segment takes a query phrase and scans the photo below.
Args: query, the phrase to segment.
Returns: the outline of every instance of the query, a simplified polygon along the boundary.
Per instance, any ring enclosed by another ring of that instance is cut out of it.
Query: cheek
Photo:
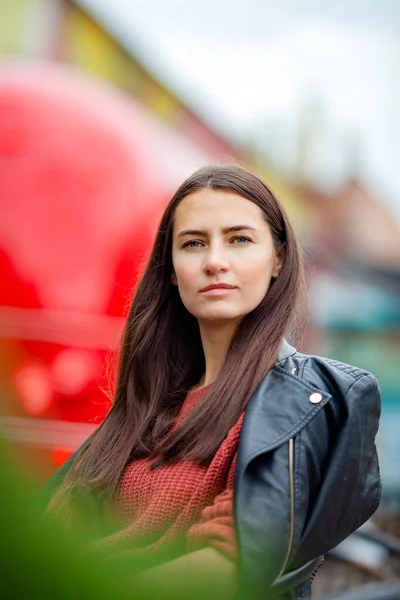
[[[192,269],[181,264],[175,266],[175,272],[177,285],[180,298],[183,304],[192,315],[197,316],[196,305],[197,307],[197,298],[196,293],[198,290],[199,285]]]
[[[273,266],[273,258],[269,255],[255,256],[241,267],[241,280],[243,285],[256,288],[254,289],[262,289],[266,292],[270,283]]]
[[[195,286],[195,278],[194,269],[183,261],[176,261],[174,264],[174,269],[178,286],[181,291],[188,291]]]
[[[193,276],[190,272],[191,271],[181,270],[179,274],[177,277],[178,286],[180,290],[186,292],[190,292],[193,287],[194,287]]]

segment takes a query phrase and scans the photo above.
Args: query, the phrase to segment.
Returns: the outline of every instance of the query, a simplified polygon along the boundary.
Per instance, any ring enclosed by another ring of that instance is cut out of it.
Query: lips
[[[237,287],[226,283],[217,283],[215,284],[211,284],[200,290],[202,292],[206,292],[215,289],[234,289]]]

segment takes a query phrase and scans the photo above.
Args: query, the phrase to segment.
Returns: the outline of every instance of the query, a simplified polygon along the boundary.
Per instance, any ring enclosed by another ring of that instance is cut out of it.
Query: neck
[[[201,384],[202,387],[210,384],[214,381],[218,374],[224,361],[230,343],[239,322],[226,321],[217,324],[213,323],[203,323],[199,322],[200,333],[204,352],[206,368],[204,378]]]

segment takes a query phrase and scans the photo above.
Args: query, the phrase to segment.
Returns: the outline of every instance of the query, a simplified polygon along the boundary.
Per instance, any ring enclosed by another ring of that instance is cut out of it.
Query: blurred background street
[[[400,3],[395,0],[339,0],[333,3],[310,0],[185,0],[2,0],[0,10],[0,355],[1,431],[40,481],[45,481],[100,423],[111,404],[107,392],[110,353],[116,348],[123,326],[126,306],[152,242],[162,212],[176,186],[197,167],[214,162],[241,161],[260,174],[282,199],[299,232],[309,270],[310,304],[303,350],[348,362],[373,372],[379,380],[383,401],[379,440],[384,499],[371,525],[327,559],[315,581],[315,598],[363,584],[400,579]]]

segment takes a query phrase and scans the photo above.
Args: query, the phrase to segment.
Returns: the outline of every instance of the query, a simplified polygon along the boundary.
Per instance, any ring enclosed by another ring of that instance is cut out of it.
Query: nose
[[[229,269],[229,262],[226,250],[224,249],[223,244],[218,243],[210,244],[210,245],[205,256],[203,267],[204,272],[208,274],[215,274],[219,272],[227,272]]]

